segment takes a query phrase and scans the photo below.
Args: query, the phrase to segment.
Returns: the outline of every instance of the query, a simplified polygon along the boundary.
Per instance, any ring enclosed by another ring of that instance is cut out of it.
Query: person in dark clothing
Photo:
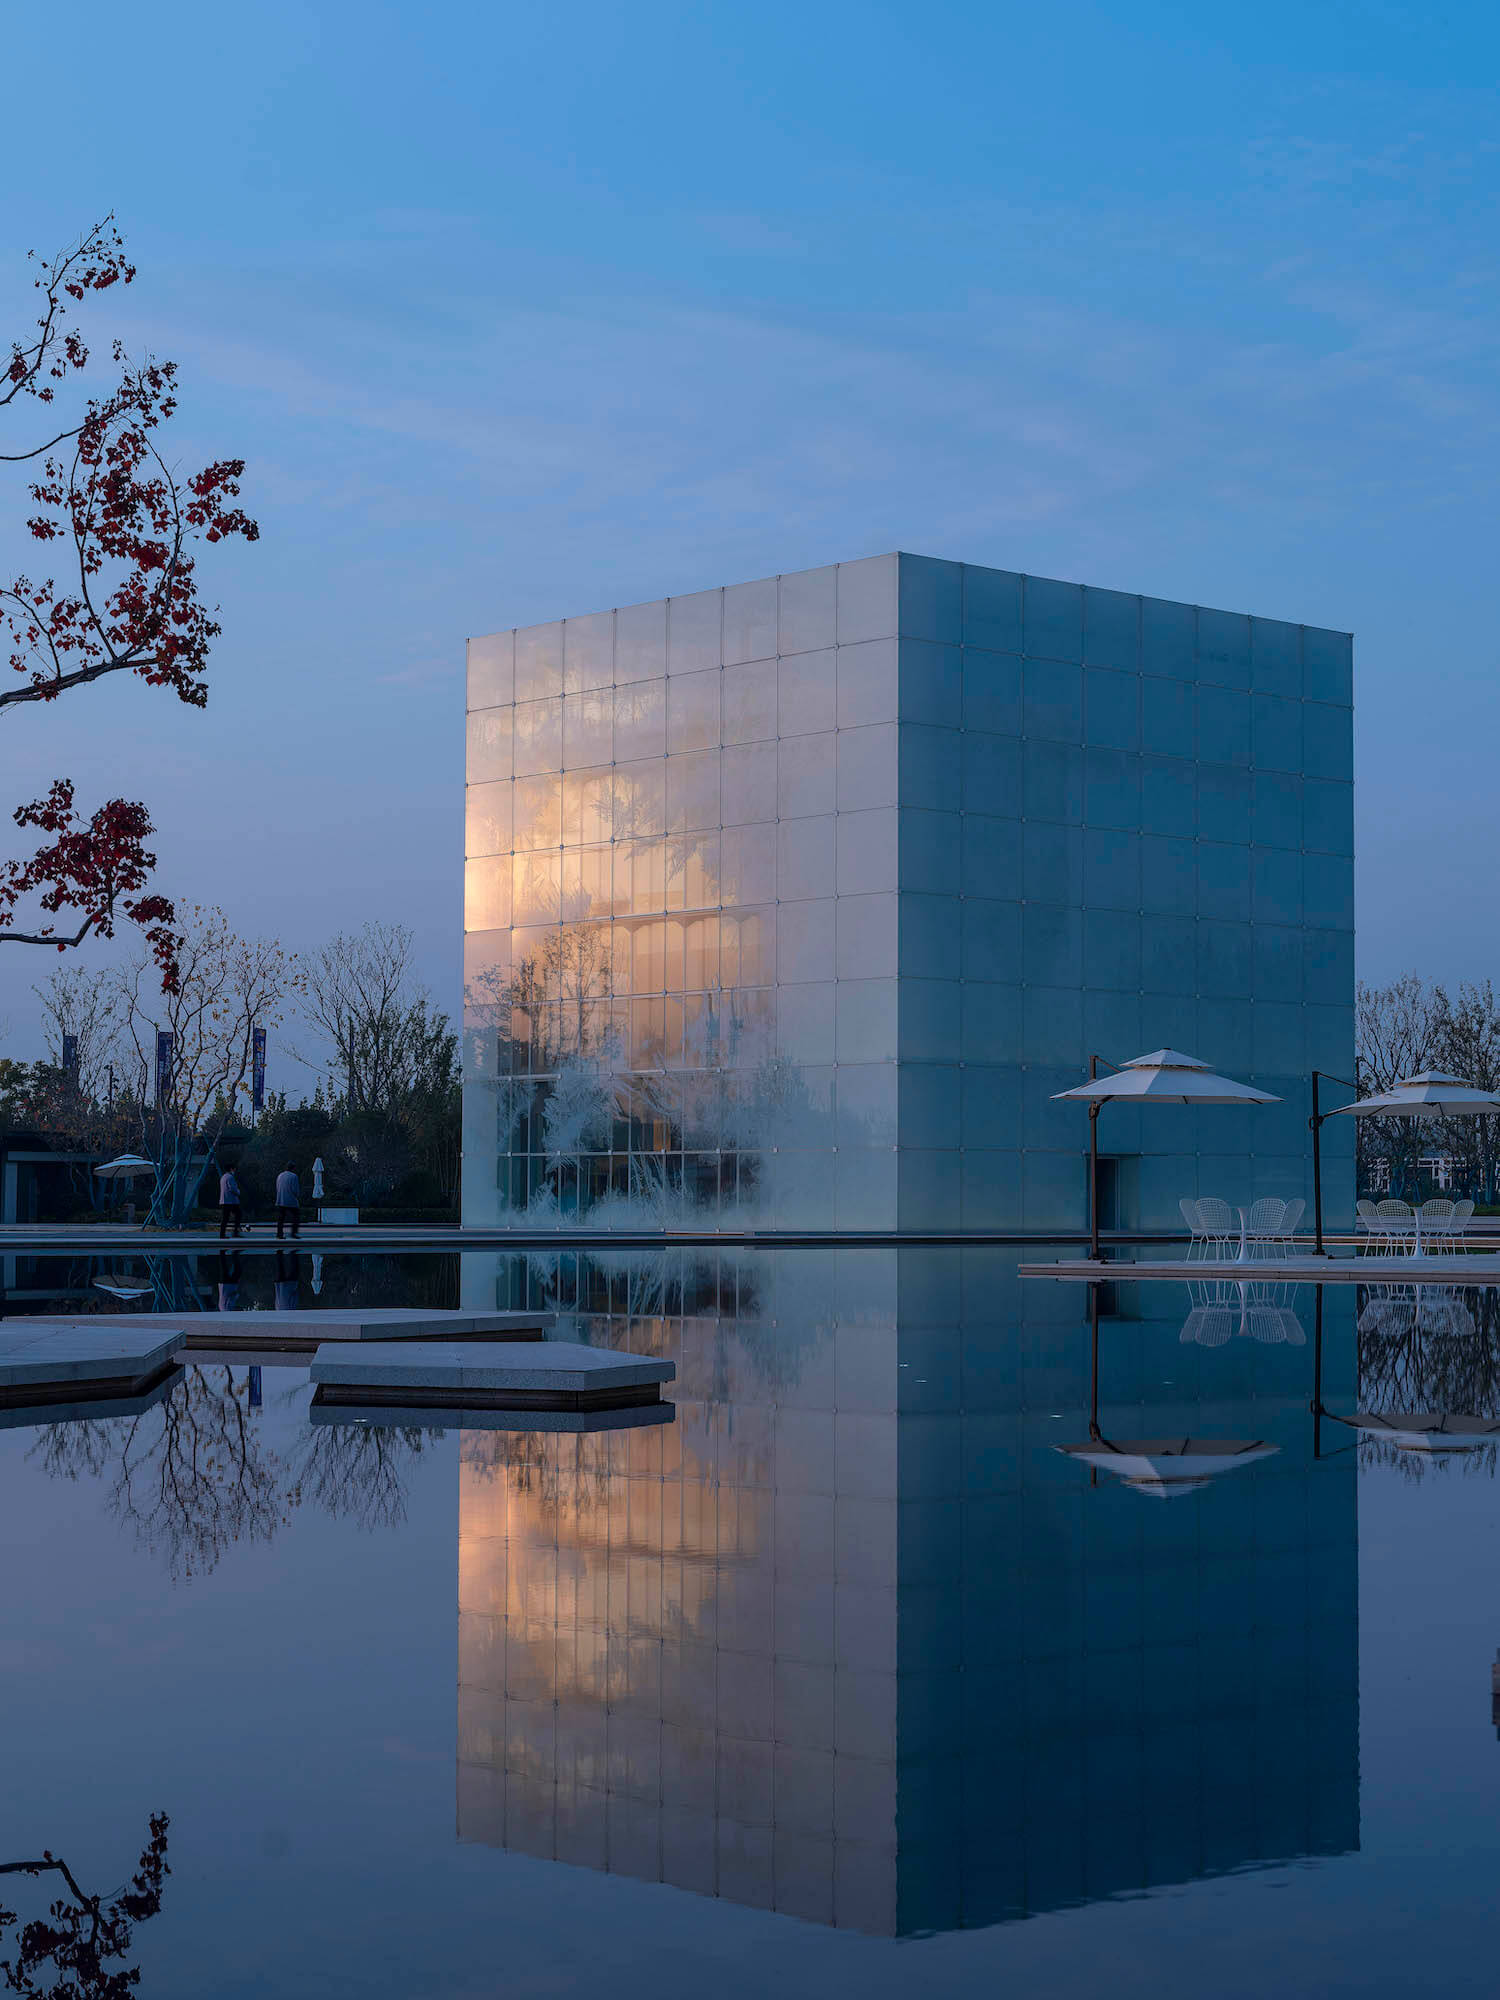
[[[298,1238],[300,1223],[300,1179],[289,1163],[277,1177],[275,1192],[277,1225],[276,1232],[278,1240],[283,1240],[286,1225],[290,1222],[290,1234],[293,1239]]]
[[[242,1217],[242,1199],[239,1184],[233,1170],[228,1170],[221,1175],[219,1187],[219,1201],[221,1215],[219,1235],[222,1241],[229,1232],[232,1221],[232,1235],[237,1238],[241,1235]]]

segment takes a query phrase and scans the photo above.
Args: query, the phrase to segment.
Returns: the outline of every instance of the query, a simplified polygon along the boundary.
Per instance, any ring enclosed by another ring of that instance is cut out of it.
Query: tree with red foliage
[[[69,572],[64,582],[20,576],[0,591],[0,634],[8,653],[0,672],[0,707],[47,701],[110,674],[128,672],[196,707],[205,706],[208,653],[222,626],[198,593],[194,547],[234,536],[256,541],[258,526],[237,504],[243,460],[220,460],[185,478],[169,467],[159,448],[159,430],[176,412],[176,363],[130,360],[116,341],[117,384],[44,442],[0,457],[0,463],[42,462],[28,490],[36,509],[26,525],[38,544],[62,544]],[[49,837],[29,858],[0,863],[0,941],[47,945],[61,951],[113,932],[120,917],[142,929],[169,991],[177,979],[173,903],[147,887],[157,856],[146,844],[155,829],[144,804],[112,798],[87,817],[75,803],[72,781],[57,779],[45,796],[17,809],[15,822]],[[0,383],[0,412],[28,397],[51,410],[60,389],[87,366],[90,352],[69,314],[90,297],[136,277],[111,216],[68,249],[39,263],[35,284],[43,303],[32,338],[15,344]],[[41,914],[25,929],[16,920],[28,897]]]

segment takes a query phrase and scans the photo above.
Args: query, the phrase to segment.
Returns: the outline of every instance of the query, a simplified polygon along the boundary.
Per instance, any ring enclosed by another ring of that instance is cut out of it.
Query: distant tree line
[[[74,1172],[80,1206],[151,1198],[152,1180],[114,1185],[95,1176],[93,1164],[127,1152],[153,1162],[157,1218],[183,1227],[199,1204],[217,1200],[216,1174],[233,1165],[249,1212],[271,1205],[276,1174],[289,1163],[300,1173],[308,1200],[314,1160],[321,1158],[329,1201],[457,1213],[462,1077],[457,1032],[414,975],[412,934],[400,925],[370,924],[299,959],[272,941],[241,939],[218,909],[179,913],[177,989],[162,993],[146,951],[113,968],[68,967],[35,989],[43,1009],[45,1054],[32,1063],[0,1059],[0,1125],[37,1131],[58,1151],[83,1155]],[[309,1040],[286,1051],[308,1074],[312,1093],[271,1092],[259,1112],[251,1108],[255,1029],[274,1034],[294,1006]],[[166,1061],[158,1062],[158,1033],[171,1037]]]
[[[1500,1092],[1500,1009],[1490,981],[1463,982],[1451,988],[1410,973],[1385,986],[1357,985],[1355,1015],[1357,1080],[1361,1096],[1388,1090],[1402,1079],[1428,1071],[1449,1072],[1482,1089]],[[1420,1161],[1437,1153],[1449,1157],[1453,1191],[1494,1207],[1500,1178],[1500,1117],[1465,1117],[1430,1119],[1356,1119],[1356,1176],[1361,1193],[1386,1192],[1407,1199],[1427,1193]]]

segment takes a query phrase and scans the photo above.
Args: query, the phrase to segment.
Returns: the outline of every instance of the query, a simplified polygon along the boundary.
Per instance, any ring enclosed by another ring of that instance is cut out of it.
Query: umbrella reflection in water
[[[1105,1438],[1098,1418],[1099,1286],[1089,1285],[1091,1345],[1091,1404],[1088,1443],[1052,1447],[1061,1455],[1088,1466],[1093,1477],[1105,1471],[1135,1492],[1158,1499],[1176,1499],[1204,1489],[1217,1477],[1277,1454],[1281,1448],[1264,1440],[1217,1439],[1188,1436],[1149,1439]],[[1216,1345],[1229,1336],[1229,1328],[1201,1344]],[[1231,1285],[1228,1290],[1242,1292],[1253,1288]],[[1233,1312],[1216,1306],[1210,1310],[1223,1311],[1232,1320]]]

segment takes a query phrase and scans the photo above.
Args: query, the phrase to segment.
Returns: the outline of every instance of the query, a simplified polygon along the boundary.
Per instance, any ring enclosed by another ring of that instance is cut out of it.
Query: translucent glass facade
[[[1116,1060],[1168,1043],[1283,1095],[1259,1112],[1110,1111],[1100,1125],[1122,1227],[1175,1224],[1182,1194],[1306,1193],[1306,1071],[1352,1065],[1353,950],[1351,642],[1348,635],[925,558],[891,555],[489,636],[468,646],[464,1219],[473,1225],[584,1214],[599,1226],[1042,1229],[1077,1227],[1084,1217],[1086,1118],[1050,1095],[1078,1080],[1092,1051]],[[1332,1212],[1348,1204],[1342,1135],[1329,1131]]]
[[[1181,1347],[1186,1288],[1124,1286],[1105,1325],[1099,1413],[1105,1436],[1212,1436],[1273,1441],[1277,1454],[1168,1509],[1048,1449],[1087,1437],[1090,1350],[1083,1288],[1020,1283],[1017,1251],[999,1247],[551,1257],[503,1263],[499,1299],[558,1310],[576,1338],[675,1361],[674,1423],[592,1436],[469,1431],[462,1437],[459,1492],[457,1820],[458,1837],[881,1935],[983,1925],[1295,1857],[1358,1847],[1358,1622],[1354,1455],[1313,1460],[1311,1291],[1296,1294],[1308,1345]],[[1326,1395],[1353,1398],[1354,1298],[1351,1289],[1328,1296]]]

